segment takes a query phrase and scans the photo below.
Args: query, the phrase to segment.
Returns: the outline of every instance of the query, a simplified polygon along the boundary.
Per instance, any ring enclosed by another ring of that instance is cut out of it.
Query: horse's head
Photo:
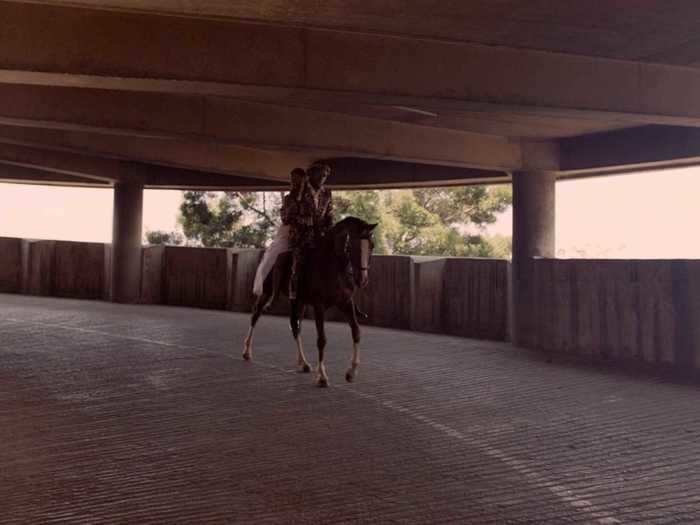
[[[368,223],[360,219],[352,217],[348,217],[335,225],[337,248],[346,251],[350,258],[356,285],[362,287],[368,286],[369,278],[369,274],[371,257],[374,247],[373,236],[373,232],[377,225]]]

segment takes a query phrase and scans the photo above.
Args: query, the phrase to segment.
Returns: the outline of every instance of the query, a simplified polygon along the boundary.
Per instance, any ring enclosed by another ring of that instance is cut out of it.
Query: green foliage
[[[379,225],[375,231],[375,254],[431,255],[510,258],[511,237],[499,236],[487,237],[482,234],[483,227],[496,221],[498,214],[503,212],[511,205],[512,195],[509,187],[474,186],[470,187],[407,190],[373,190],[333,192],[336,221],[351,215]],[[242,247],[264,247],[271,238],[279,224],[279,210],[282,195],[244,192],[228,192],[220,195],[204,192],[185,192],[180,210],[183,230],[189,241],[203,246]]]
[[[442,223],[448,226],[456,224],[464,224],[469,223],[479,226],[495,223],[498,214],[506,210],[512,204],[512,192],[510,187],[504,186],[491,187],[485,186],[467,186],[469,187],[445,188],[434,188],[413,190],[416,200],[420,206],[437,215]]]
[[[183,235],[175,231],[168,232],[160,230],[156,230],[154,231],[146,231],[145,236],[146,242],[151,245],[173,245],[175,246],[182,245],[184,241]]]
[[[187,239],[197,244],[208,247],[226,247],[259,248],[264,247],[273,234],[279,220],[280,196],[273,194],[242,192],[228,192],[218,195],[214,193],[189,191],[183,193],[183,201],[180,207],[180,223]]]
[[[454,188],[438,188],[411,190],[340,192],[336,195],[338,219],[348,215],[353,215],[368,221],[381,223],[376,233],[378,253],[414,255],[442,255],[447,256],[507,258],[511,256],[511,238],[503,236],[488,237],[484,235],[469,233],[476,229],[480,233],[483,227],[496,221],[499,213],[506,211],[513,201],[510,187],[495,187],[473,186]]]

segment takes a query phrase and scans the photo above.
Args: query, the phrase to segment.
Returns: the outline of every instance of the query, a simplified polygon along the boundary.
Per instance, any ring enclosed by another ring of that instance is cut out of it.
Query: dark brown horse
[[[310,366],[304,354],[301,336],[301,324],[306,306],[313,306],[317,331],[317,345],[319,354],[317,384],[322,387],[328,386],[328,378],[324,364],[324,353],[326,342],[324,323],[325,311],[334,305],[345,314],[352,330],[353,354],[351,365],[346,374],[346,380],[351,383],[358,376],[360,331],[354,299],[355,290],[368,284],[371,254],[374,246],[372,236],[376,224],[369,224],[359,219],[350,217],[337,223],[319,243],[317,247],[306,254],[304,265],[301,269],[298,297],[290,306],[290,322],[293,336],[297,344],[299,372],[310,372]],[[249,332],[244,342],[243,358],[251,361],[254,328],[274,292],[275,271],[281,292],[287,295],[291,266],[291,253],[280,255],[273,271],[266,277],[262,295],[258,297],[254,306]]]

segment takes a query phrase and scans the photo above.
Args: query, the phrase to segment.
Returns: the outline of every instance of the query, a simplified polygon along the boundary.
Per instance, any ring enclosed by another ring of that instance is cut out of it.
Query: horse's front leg
[[[324,352],[327,340],[325,333],[324,319],[325,315],[325,309],[323,305],[315,305],[314,310],[317,332],[318,364],[317,386],[322,387],[329,387],[329,382],[324,363]]]
[[[290,324],[293,336],[295,340],[297,348],[297,359],[298,371],[304,373],[309,373],[311,368],[304,354],[303,345],[301,334],[301,325],[305,309],[297,300],[291,301],[290,310]]]
[[[341,306],[340,310],[345,314],[348,319],[349,324],[351,328],[353,343],[353,352],[351,366],[347,371],[345,377],[348,382],[353,382],[356,378],[358,374],[358,369],[360,361],[360,347],[359,349],[361,335],[360,332],[360,326],[357,317],[357,312],[352,298],[349,302]]]

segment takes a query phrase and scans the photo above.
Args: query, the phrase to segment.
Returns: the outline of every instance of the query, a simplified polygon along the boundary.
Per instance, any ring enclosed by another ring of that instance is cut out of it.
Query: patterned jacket
[[[311,188],[307,186],[298,200],[293,198],[285,198],[282,211],[282,221],[290,226],[290,241],[291,245],[312,243],[318,237],[323,236],[334,224],[332,193],[328,188],[318,189],[316,201]]]

